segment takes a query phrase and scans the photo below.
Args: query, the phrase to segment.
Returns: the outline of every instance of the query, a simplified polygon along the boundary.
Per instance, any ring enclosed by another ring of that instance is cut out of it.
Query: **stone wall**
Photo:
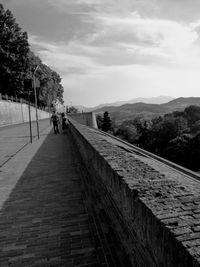
[[[1,100],[0,101],[0,125],[4,125],[21,123],[26,122],[29,120],[29,116],[28,105],[23,103],[17,103],[9,101]],[[49,113],[46,112],[38,109],[38,118],[41,119],[49,118]],[[35,108],[31,106],[30,108],[31,110],[31,118],[33,121],[36,120],[36,115]]]
[[[112,222],[117,234],[128,254],[133,266],[160,267],[177,267],[200,266],[200,184],[196,181],[187,177],[156,161],[136,154],[130,154],[112,142],[108,142],[98,131],[79,124],[71,119],[69,128],[75,144],[87,169],[87,173],[84,177],[87,190],[90,195],[90,203],[92,206],[92,199],[97,198],[101,203]]]
[[[68,114],[69,117],[81,124],[92,127],[97,128],[98,128],[97,126],[96,117],[94,112],[83,112],[85,113],[80,113]]]

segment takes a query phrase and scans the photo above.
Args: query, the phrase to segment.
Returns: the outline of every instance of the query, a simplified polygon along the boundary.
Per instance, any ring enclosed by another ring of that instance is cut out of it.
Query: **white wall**
[[[94,112],[86,112],[84,113],[77,113],[71,114],[69,113],[68,115],[70,119],[70,117],[79,123],[84,125],[96,128],[98,128],[97,126],[96,117]]]
[[[28,105],[23,103],[17,103],[9,101],[4,100],[0,100],[0,125],[4,125],[20,123],[26,122],[29,120],[29,116]],[[38,119],[42,119],[49,118],[49,113],[45,111],[41,110],[38,109]],[[30,108],[31,110],[31,118],[33,121],[36,120],[36,113],[35,108],[31,106]]]

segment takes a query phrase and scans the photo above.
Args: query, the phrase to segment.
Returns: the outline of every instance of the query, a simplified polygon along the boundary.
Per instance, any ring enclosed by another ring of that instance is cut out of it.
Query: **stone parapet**
[[[85,112],[81,113],[77,113],[71,114],[69,112],[68,116],[79,123],[90,127],[97,128],[98,128],[97,126],[96,117],[94,112]]]
[[[181,267],[196,266],[200,266],[200,183],[163,165],[150,159],[141,157],[136,154],[129,153],[114,144],[109,142],[99,134],[97,130],[93,130],[70,119],[70,132],[88,172],[85,176],[85,182],[88,193],[91,197],[91,206],[93,198],[98,198],[104,208],[104,210],[110,218],[122,243],[129,255],[133,266]]]

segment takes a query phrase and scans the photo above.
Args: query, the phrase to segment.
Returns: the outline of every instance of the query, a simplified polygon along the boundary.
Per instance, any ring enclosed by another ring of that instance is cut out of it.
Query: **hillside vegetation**
[[[199,165],[200,157],[200,106],[191,105],[187,107],[182,111],[173,111],[162,116],[158,116],[148,120],[146,118],[142,117],[124,121],[120,124],[113,124],[113,133],[117,136],[129,142],[176,163],[181,165],[194,171],[200,171],[200,163]]]
[[[111,117],[117,124],[121,123],[126,120],[131,120],[139,117],[142,118],[147,119],[151,119],[156,117],[160,115],[161,116],[168,113],[175,111],[182,111],[187,107],[191,105],[195,105],[200,106],[200,98],[198,97],[191,97],[185,98],[181,97],[164,104],[153,104],[143,103],[125,104],[118,107],[114,106],[105,106],[95,110],[96,114],[102,114],[106,111],[109,112],[109,113]]]

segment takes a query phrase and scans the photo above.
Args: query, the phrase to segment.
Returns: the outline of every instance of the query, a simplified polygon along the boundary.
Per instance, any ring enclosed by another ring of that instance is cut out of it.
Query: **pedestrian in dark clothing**
[[[62,130],[65,131],[63,130],[67,129],[68,125],[67,119],[64,112],[61,114],[62,118]]]
[[[56,114],[54,110],[53,113],[51,117],[50,123],[53,122],[53,127],[55,134],[59,133],[59,129],[58,126],[59,122],[59,118],[57,114]]]

